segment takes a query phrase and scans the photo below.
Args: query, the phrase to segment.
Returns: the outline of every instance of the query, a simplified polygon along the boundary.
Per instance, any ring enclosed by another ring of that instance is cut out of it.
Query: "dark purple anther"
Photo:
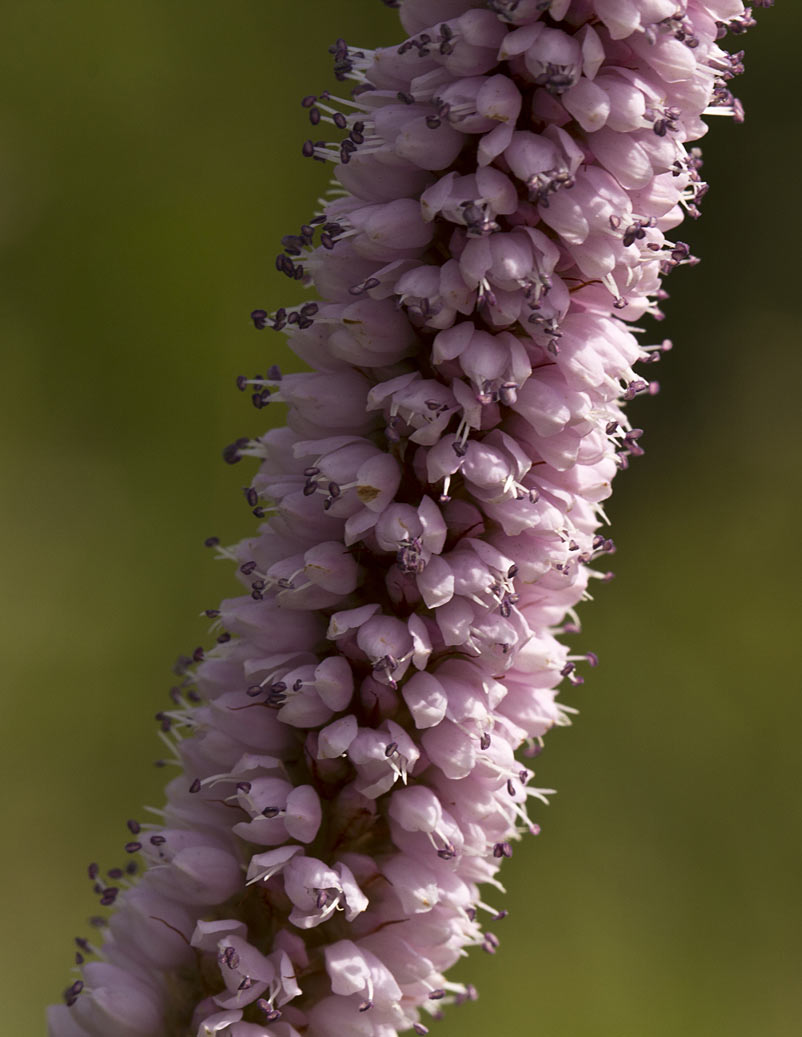
[[[155,715],[155,719],[160,720],[160,727],[163,732],[167,732],[171,730],[172,724],[171,718],[166,714],[161,711]]]
[[[275,1008],[264,998],[260,998],[256,1001],[256,1005],[265,1015],[267,1023],[277,1021],[281,1016],[281,1011]]]
[[[229,464],[234,464],[239,462],[242,458],[240,451],[251,441],[246,437],[241,437],[234,442],[228,445],[223,449],[222,454],[224,461]]]
[[[193,794],[198,793],[201,789],[201,782],[199,778],[195,778],[191,784],[189,788],[189,792]],[[151,838],[151,843],[153,840]]]

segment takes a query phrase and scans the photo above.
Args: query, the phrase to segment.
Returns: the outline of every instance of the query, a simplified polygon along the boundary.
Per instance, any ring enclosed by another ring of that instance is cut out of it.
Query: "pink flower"
[[[79,939],[81,976],[48,1015],[51,1037],[187,1035],[238,1037],[390,1037],[403,1030],[427,1033],[425,1019],[476,992],[445,977],[470,946],[494,953],[500,941],[482,926],[480,911],[500,918],[481,893],[522,836],[540,832],[537,818],[548,793],[515,754],[535,758],[549,729],[569,722],[569,709],[556,701],[560,681],[579,684],[594,653],[570,654],[557,635],[578,632],[575,611],[612,542],[599,532],[614,473],[643,451],[623,405],[657,386],[634,371],[671,344],[640,345],[628,323],[660,316],[661,277],[694,258],[673,232],[687,213],[695,217],[704,191],[699,150],[684,147],[705,132],[704,114],[742,114],[727,85],[741,63],[717,44],[728,27],[741,33],[753,19],[736,0],[404,0],[398,5],[408,38],[399,46],[370,51],[335,44],[337,77],[355,83],[351,98],[307,97],[303,103],[314,126],[326,120],[345,135],[336,145],[308,140],[305,155],[333,163],[336,182],[323,211],[284,241],[277,269],[316,288],[320,298],[291,311],[253,311],[255,327],[279,329],[312,372],[237,379],[256,407],[287,405],[286,426],[225,448],[227,462],[259,461],[246,497],[260,523],[254,535],[218,552],[235,563],[244,592],[211,612],[217,643],[185,662],[173,709],[161,714],[162,732],[183,772],[170,783],[160,824],[130,823],[128,851],[146,864],[111,871],[111,884],[89,871],[102,906],[115,908],[101,947]]]

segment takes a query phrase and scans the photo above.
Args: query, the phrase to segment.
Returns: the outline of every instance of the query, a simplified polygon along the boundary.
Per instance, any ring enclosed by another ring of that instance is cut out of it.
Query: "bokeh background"
[[[296,299],[272,266],[278,238],[306,220],[325,181],[325,170],[299,155],[307,130],[299,99],[330,84],[327,46],[339,35],[363,44],[394,41],[396,19],[376,0],[277,2],[273,0],[13,0],[4,6],[0,59],[0,224],[2,336],[2,734],[2,928],[0,987],[4,1032],[33,1037],[44,1032],[43,1007],[71,981],[72,940],[95,907],[84,873],[87,861],[118,862],[127,818],[162,800],[154,713],[165,706],[173,659],[206,637],[199,611],[230,591],[233,578],[201,546],[211,532],[234,541],[251,527],[240,472],[221,463],[220,447],[264,420],[234,388],[234,375],[285,359],[279,337],[253,331],[247,313]],[[616,578],[584,612],[584,644],[602,657],[590,681],[564,696],[582,711],[573,729],[552,734],[538,766],[539,783],[558,788],[538,841],[522,845],[506,869],[511,917],[496,926],[503,948],[494,959],[475,952],[462,971],[480,987],[480,1002],[451,1012],[435,1032],[445,1037],[522,1033],[550,1037],[788,1037],[802,1033],[799,760],[802,690],[799,672],[800,349],[798,3],[767,10],[747,40],[748,74],[737,86],[749,113],[744,127],[719,119],[706,142],[706,176],[713,186],[702,222],[683,231],[704,263],[671,278],[667,326],[677,348],[661,364],[662,395],[636,404],[648,454],[620,479],[612,506]]]

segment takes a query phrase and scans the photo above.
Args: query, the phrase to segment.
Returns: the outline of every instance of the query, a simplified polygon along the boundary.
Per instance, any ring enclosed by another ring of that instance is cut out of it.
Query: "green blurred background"
[[[165,706],[173,658],[205,639],[200,612],[232,589],[232,575],[205,554],[201,541],[212,532],[234,541],[253,525],[239,489],[247,475],[220,462],[221,445],[260,429],[260,417],[232,385],[235,374],[286,360],[278,337],[252,331],[248,311],[295,299],[272,265],[278,239],[309,216],[326,172],[299,155],[307,130],[299,98],[330,84],[327,46],[339,35],[363,44],[395,40],[395,17],[376,0],[280,4],[274,0],[12,0],[4,5],[0,61],[0,209],[2,357],[3,715],[2,1032],[33,1036],[44,1032],[43,1006],[68,984],[74,937],[95,908],[84,874],[87,861],[118,862],[128,817],[161,800],[154,713]],[[673,276],[666,326],[677,347],[660,365],[661,396],[636,404],[648,454],[620,479],[613,505],[616,578],[584,612],[583,644],[603,659],[587,684],[564,695],[582,711],[572,730],[553,733],[538,766],[538,782],[561,790],[541,819],[541,839],[521,846],[506,871],[511,917],[497,926],[503,950],[493,959],[476,952],[461,970],[480,986],[480,1002],[452,1012],[436,1031],[442,1037],[524,1033],[549,1037],[793,1037],[801,1032],[798,744],[802,710],[798,661],[800,456],[798,43],[802,8],[785,2],[746,37],[749,73],[737,86],[749,113],[744,127],[718,120],[705,146],[710,192],[703,221],[683,231],[705,262]]]

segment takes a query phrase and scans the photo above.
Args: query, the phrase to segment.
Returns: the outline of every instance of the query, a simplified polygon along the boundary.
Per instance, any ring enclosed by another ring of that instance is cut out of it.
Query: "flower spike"
[[[396,46],[367,51],[339,40],[330,48],[343,97],[324,90],[301,101],[316,136],[330,129],[337,140],[306,140],[303,155],[333,165],[333,185],[306,224],[282,239],[276,270],[313,288],[318,296],[293,309],[252,310],[255,329],[280,331],[309,372],[239,375],[235,383],[257,409],[285,407],[285,425],[224,447],[225,462],[259,464],[243,493],[260,525],[238,545],[206,544],[235,565],[242,592],[207,611],[214,643],[180,659],[170,707],[157,715],[166,761],[179,767],[154,822],[127,821],[124,867],[89,870],[103,939],[77,939],[77,977],[49,1013],[50,1037],[391,1037],[406,1030],[423,1035],[446,1006],[475,998],[475,988],[448,980],[449,969],[473,946],[495,954],[500,941],[480,917],[504,918],[483,893],[524,835],[537,834],[548,795],[530,767],[551,727],[569,724],[573,710],[557,700],[560,684],[579,685],[598,660],[592,650],[569,651],[558,636],[580,632],[575,610],[615,544],[600,531],[613,476],[644,450],[625,405],[658,389],[649,367],[672,343],[639,345],[635,323],[661,316],[664,276],[696,261],[676,231],[686,214],[696,218],[705,190],[698,147],[706,115],[743,116],[729,85],[743,61],[719,46],[727,30],[739,34],[753,24],[752,9],[730,0],[384,0],[398,10],[406,37]]]

